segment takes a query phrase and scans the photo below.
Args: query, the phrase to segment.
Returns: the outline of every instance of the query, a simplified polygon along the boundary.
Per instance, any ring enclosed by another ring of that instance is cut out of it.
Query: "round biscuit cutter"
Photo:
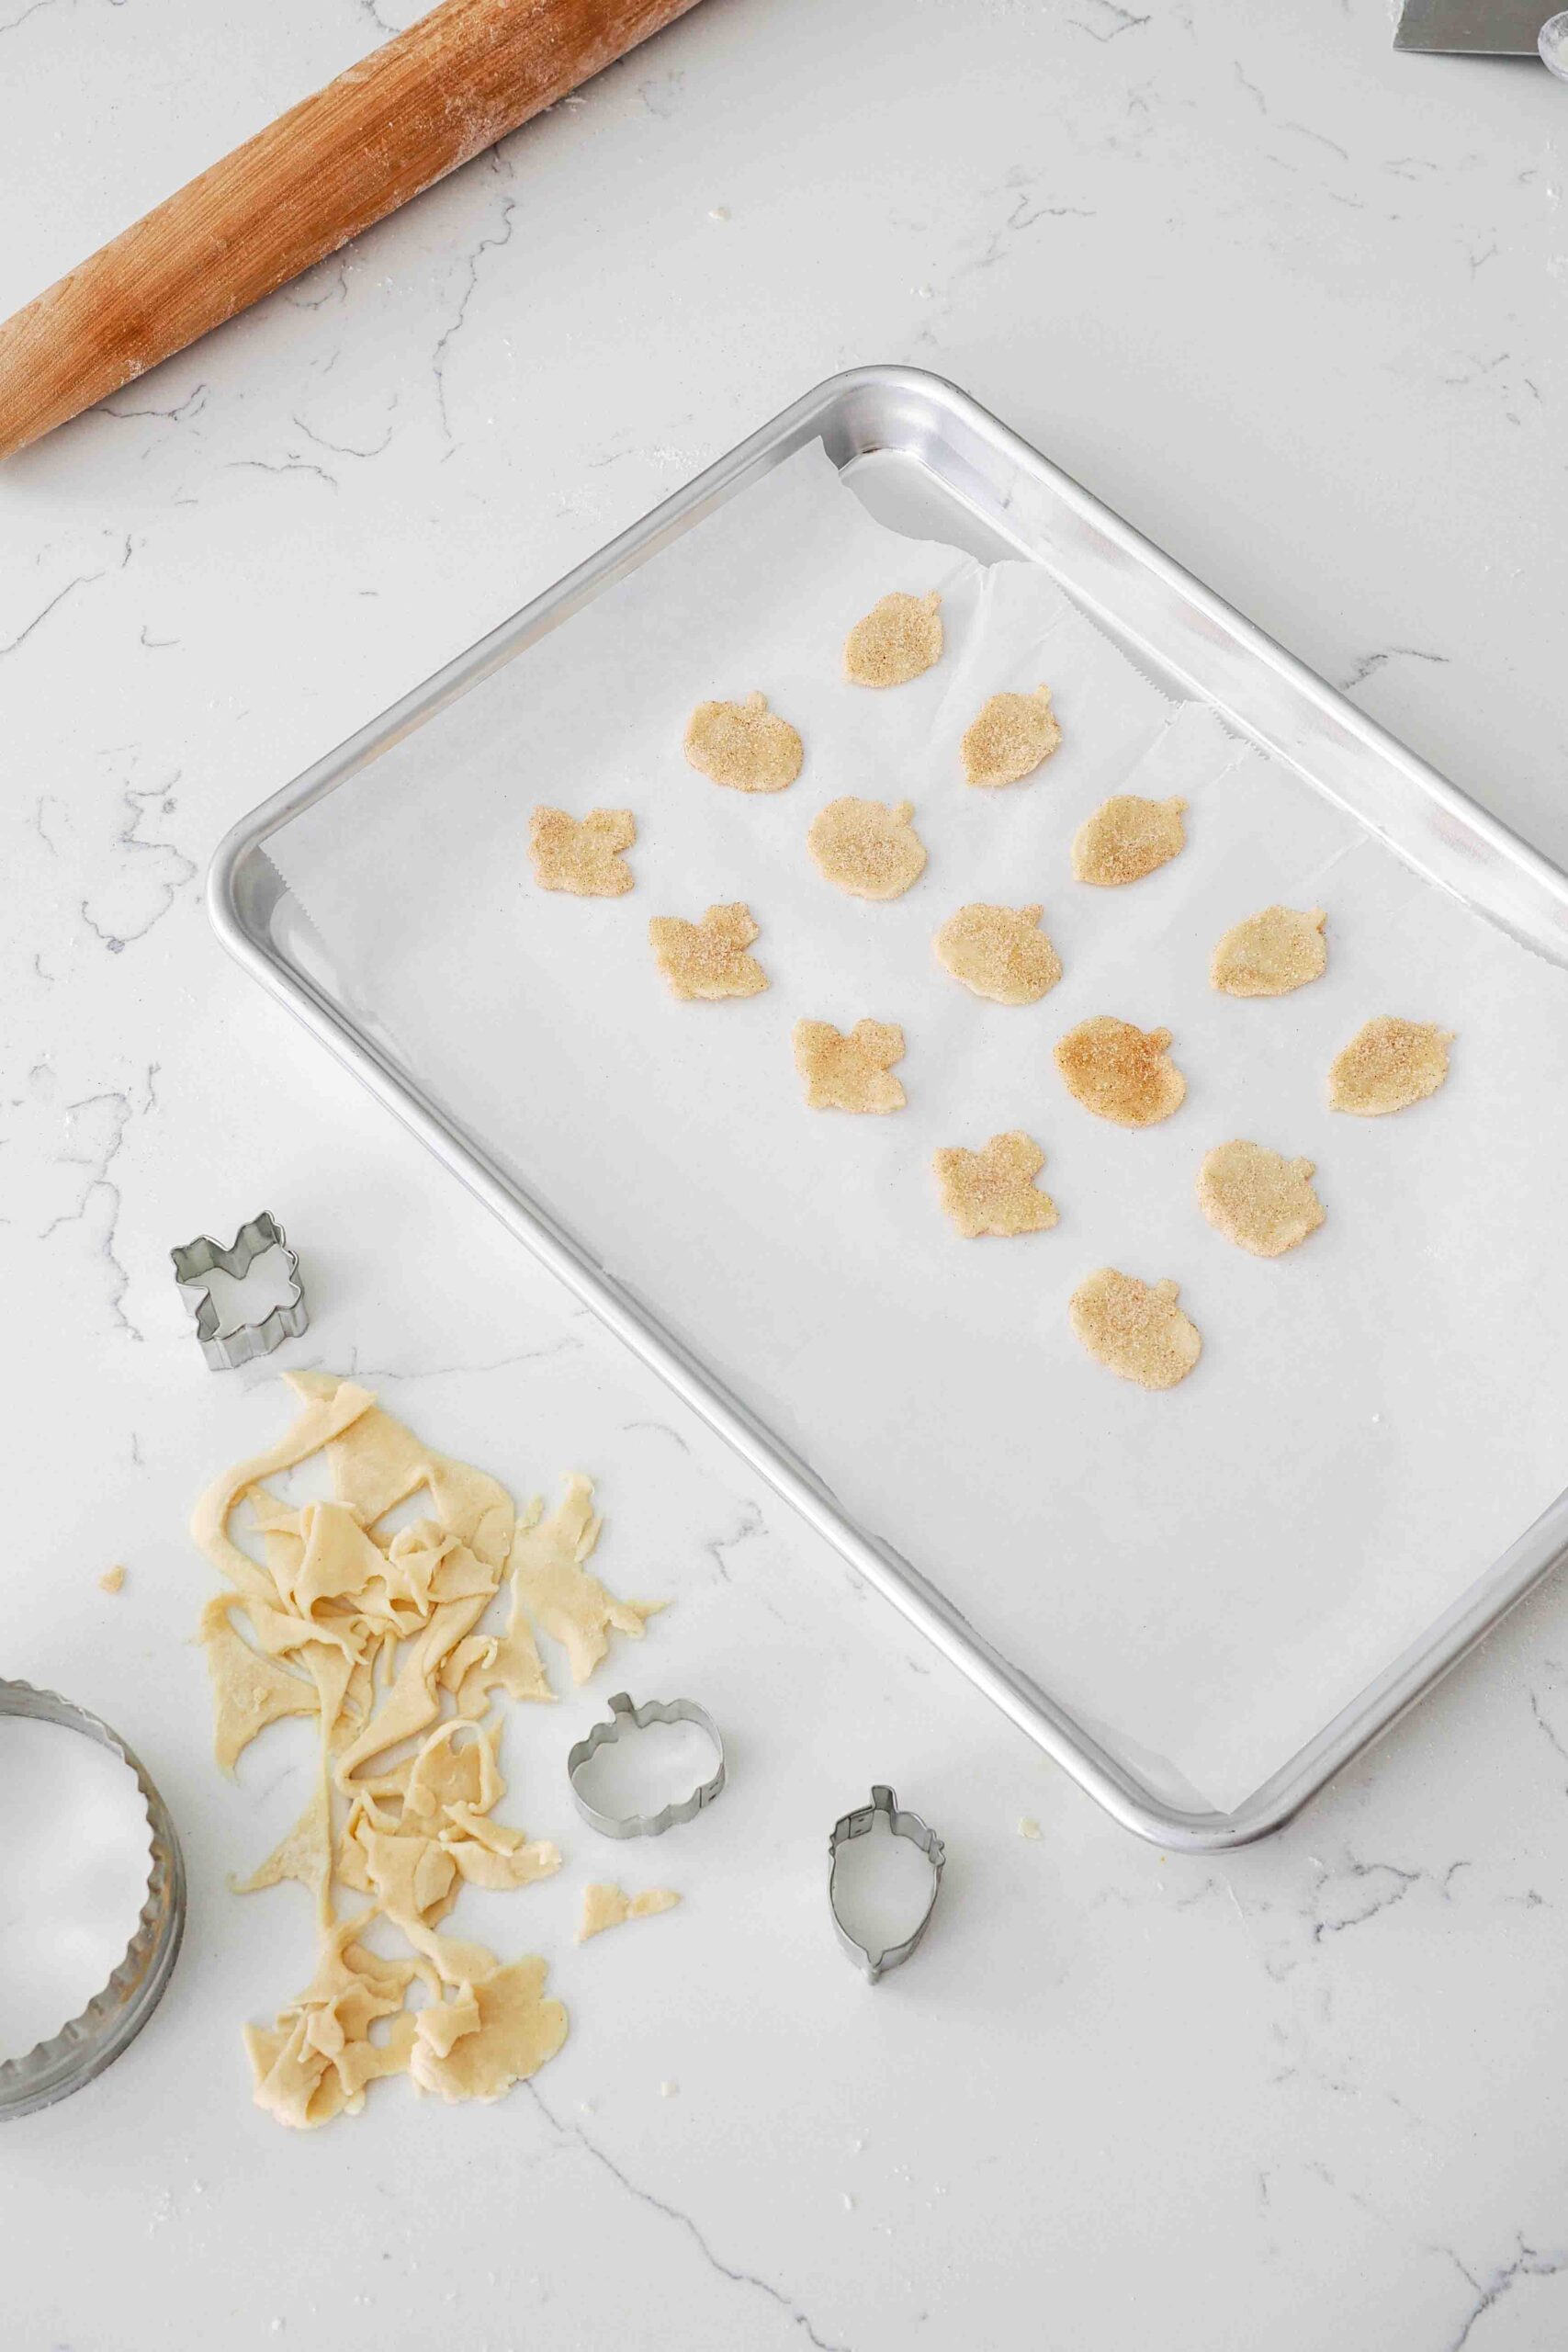
[[[44,1721],[82,1735],[112,1752],[132,1771],[142,1796],[152,1838],[147,1894],[124,1957],[82,2013],[28,2052],[0,2063],[0,2121],[19,2118],[60,2101],[102,2074],[141,2031],[167,1987],[181,1946],[186,1918],[186,1878],[178,1839],[162,1797],[133,1751],[101,1719],[56,1694],[22,1682],[0,1679],[0,1713]]]
[[[583,1818],[603,1834],[616,1838],[660,1836],[672,1826],[691,1820],[721,1792],[726,1783],[726,1759],[721,1734],[708,1712],[692,1700],[651,1701],[637,1706],[624,1691],[610,1699],[611,1718],[595,1724],[585,1738],[574,1744],[568,1753],[567,1772],[573,1801]],[[713,1745],[717,1758],[716,1771],[685,1798],[670,1803],[653,1815],[614,1815],[598,1810],[584,1797],[578,1785],[577,1774],[602,1746],[618,1741],[627,1729],[647,1727],[651,1723],[671,1724],[690,1722],[705,1733]]]
[[[270,1353],[287,1338],[301,1337],[310,1325],[296,1253],[288,1248],[284,1227],[265,1210],[241,1227],[228,1250],[205,1234],[170,1251],[175,1276],[196,1317],[196,1331],[204,1359],[210,1370],[233,1369]],[[228,1333],[220,1331],[220,1314],[205,1283],[216,1268],[243,1283],[256,1261],[276,1247],[283,1249],[291,1283],[291,1295],[259,1321],[240,1324]]]
[[[895,1792],[888,1786],[874,1785],[870,1804],[839,1818],[829,1838],[829,1900],[835,1932],[842,1950],[874,1985],[885,1973],[904,1963],[913,1953],[925,1935],[935,1907],[946,1860],[942,1841],[918,1814],[898,1806]],[[874,1955],[851,1934],[839,1915],[836,1893],[836,1870],[840,1848],[874,1831],[879,1815],[885,1816],[891,1835],[911,1841],[927,1858],[932,1875],[927,1906],[911,1934],[899,1943]]]

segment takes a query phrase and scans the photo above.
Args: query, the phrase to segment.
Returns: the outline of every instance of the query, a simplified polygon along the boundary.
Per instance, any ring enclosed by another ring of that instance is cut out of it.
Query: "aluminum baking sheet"
[[[871,371],[827,387],[252,820],[220,854],[213,896],[220,929],[556,1266],[1087,1785],[1147,1835],[1221,1845],[1280,1819],[1555,1555],[1567,1380],[1553,1349],[1568,1284],[1548,1252],[1568,1124],[1564,884],[952,390],[901,371]],[[1103,1261],[1179,1278],[1210,1343],[1198,1374],[1172,1397],[1147,1398],[1089,1367],[1065,1331],[1066,1293]],[[1265,1267],[1225,1248],[1195,1216],[1190,1177],[1203,1148],[1239,1132],[1317,1158],[1331,1222],[1296,1258]],[[1132,1138],[1067,1104],[1049,1070],[1049,1042],[1074,1019],[1107,1009],[1174,1028],[1193,1093],[1168,1127]],[[1041,1137],[1064,1224],[1026,1244],[959,1243],[931,1200],[930,1150],[1018,1124]],[[1330,1121],[1321,1101],[1326,1057],[1371,1012],[1437,1017],[1461,1032],[1458,1080],[1436,1103],[1396,1122]],[[969,897],[1043,899],[1068,973],[1044,1005],[1018,1012],[975,1005],[931,964],[934,924]],[[810,812],[849,789],[914,799],[933,864],[897,907],[866,908],[825,889],[801,850]],[[712,791],[680,762],[680,724],[699,695],[763,685],[803,727],[809,763],[798,787],[765,802]],[[787,1061],[792,1018],[901,1018],[910,1110],[877,1123],[808,1118]],[[738,896],[753,904],[773,989],[742,1007],[674,1006],[650,974],[645,917]],[[1231,919],[1277,897],[1333,910],[1330,978],[1282,1006],[1239,1006],[1207,990],[1206,945]],[[638,892],[589,904],[530,893],[518,854],[530,805],[637,808]],[[1193,848],[1134,892],[1086,893],[1066,878],[1066,846],[1088,809],[1112,788],[1188,794]],[[842,628],[891,584],[942,588],[950,649],[937,671],[893,696],[856,695],[835,675]],[[1067,740],[1040,785],[994,797],[956,783],[956,734],[987,691],[1054,683]]]

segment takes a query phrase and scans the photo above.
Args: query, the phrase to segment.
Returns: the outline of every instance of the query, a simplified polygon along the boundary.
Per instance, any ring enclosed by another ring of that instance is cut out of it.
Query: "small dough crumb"
[[[850,631],[843,650],[844,675],[852,683],[879,688],[908,683],[926,672],[939,660],[943,649],[943,629],[940,616],[941,596],[935,592],[922,597],[904,593],[886,594]]]
[[[581,1915],[576,1939],[580,1944],[608,1929],[630,1920],[659,1915],[675,1907],[682,1900],[678,1893],[666,1889],[651,1889],[629,1897],[615,1883],[592,1883],[585,1888]]]
[[[628,810],[592,810],[580,821],[558,808],[539,806],[530,817],[529,853],[537,882],[545,889],[592,897],[615,897],[633,889],[636,877],[619,853],[634,845],[637,838],[636,820]]]
[[[1014,909],[976,902],[963,907],[941,926],[933,942],[939,960],[953,977],[977,995],[996,1002],[1016,1006],[1035,1002],[1060,981],[1063,967],[1053,944],[1039,928],[1043,907],[1039,904]]]
[[[1039,1840],[1043,1835],[1040,1822],[1033,1816],[1024,1815],[1020,1818],[1018,1825],[1018,1835],[1030,1841]]]
[[[1311,1182],[1315,1164],[1305,1159],[1290,1159],[1253,1142],[1236,1139],[1214,1148],[1204,1157],[1197,1180],[1198,1200],[1203,1215],[1218,1233],[1256,1256],[1273,1259],[1298,1246],[1325,1221],[1325,1212]]]
[[[1326,915],[1321,908],[1304,911],[1273,904],[1234,926],[1217,943],[1211,960],[1211,981],[1214,989],[1238,997],[1274,997],[1292,992],[1321,976],[1326,967],[1327,955],[1324,935]]]
[[[1186,837],[1182,819],[1189,803],[1178,797],[1160,802],[1129,795],[1110,797],[1081,827],[1072,844],[1073,871],[1077,881],[1102,887],[1121,886],[1146,876],[1177,856],[1185,846]]]
[[[825,878],[850,894],[872,900],[889,900],[905,893],[919,876],[927,863],[927,852],[912,827],[913,806],[908,800],[891,805],[846,796],[830,803],[815,819],[807,836],[810,854]]]
[[[902,1084],[888,1073],[906,1050],[903,1031],[898,1025],[863,1018],[846,1034],[826,1022],[802,1019],[794,1025],[793,1043],[796,1069],[807,1083],[807,1106],[816,1109],[838,1109],[856,1113],[885,1114],[905,1107],[907,1098]]]
[[[1094,1016],[1065,1034],[1055,1049],[1055,1063],[1073,1098],[1097,1115],[1130,1128],[1156,1125],[1171,1115],[1184,1101],[1187,1081],[1167,1057],[1172,1034],[1164,1028],[1145,1033],[1130,1023],[1111,1016]]]
[[[1367,1117],[1391,1114],[1432,1095],[1443,1085],[1449,1071],[1449,1048],[1455,1034],[1434,1026],[1387,1016],[1370,1020],[1334,1060],[1329,1078],[1330,1108]]]
[[[1068,1306],[1074,1333],[1091,1355],[1119,1376],[1153,1390],[1169,1389],[1183,1381],[1197,1363],[1201,1349],[1201,1334],[1178,1306],[1179,1285],[1168,1279],[1152,1286],[1107,1267],[1091,1274],[1075,1290]]]
[[[987,1236],[1010,1237],[1049,1229],[1058,1223],[1058,1212],[1049,1195],[1036,1187],[1032,1181],[1045,1163],[1045,1152],[1022,1130],[996,1134],[978,1152],[957,1147],[940,1148],[933,1157],[943,1208],[960,1232],[969,1238]]]
[[[711,701],[697,706],[685,730],[684,750],[689,763],[716,784],[749,793],[770,793],[788,787],[802,771],[803,749],[800,734],[786,721],[770,711],[765,695],[754,692],[739,703]]]
[[[126,1571],[123,1566],[116,1565],[105,1571],[97,1579],[99,1589],[107,1594],[113,1595],[120,1592],[125,1580]]]
[[[1031,775],[1060,746],[1062,731],[1053,713],[1051,690],[1043,686],[1032,694],[1004,693],[991,696],[963,737],[962,754],[966,782],[973,786],[996,787],[1020,782]]]
[[[753,996],[770,986],[761,965],[745,950],[759,937],[759,928],[743,901],[710,907],[697,924],[674,917],[654,917],[649,923],[649,937],[659,967],[678,999],[711,1001]]]
[[[677,2096],[679,2091],[679,2085],[672,2080],[665,2080],[660,2085],[660,2095],[664,2098],[669,2098]]]

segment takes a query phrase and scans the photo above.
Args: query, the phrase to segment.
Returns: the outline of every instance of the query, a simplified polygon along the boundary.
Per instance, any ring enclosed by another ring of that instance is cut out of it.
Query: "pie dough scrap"
[[[1010,1237],[1049,1229],[1058,1223],[1058,1213],[1051,1197],[1032,1182],[1046,1160],[1044,1151],[1022,1130],[997,1134],[977,1152],[958,1146],[938,1149],[933,1159],[942,1206],[959,1231],[966,1237],[994,1236]]]
[[[844,675],[852,683],[877,689],[908,683],[933,666],[943,651],[943,627],[940,616],[941,596],[934,592],[921,596],[897,591],[886,595],[850,630],[843,650]]]
[[[802,1019],[794,1025],[793,1046],[796,1069],[806,1081],[807,1106],[816,1109],[838,1109],[853,1113],[886,1114],[904,1107],[907,1100],[903,1085],[889,1073],[905,1051],[904,1031],[897,1025],[863,1018],[846,1034],[827,1022]]]
[[[847,796],[830,802],[814,820],[807,835],[810,854],[826,879],[849,894],[873,900],[890,900],[905,893],[919,876],[927,865],[927,853],[912,826],[913,804],[906,800],[893,805]]]
[[[542,1516],[542,1503],[536,1499],[518,1532],[511,1559],[514,1586],[543,1632],[566,1648],[574,1683],[582,1684],[607,1653],[611,1631],[641,1640],[649,1619],[667,1604],[617,1600],[582,1565],[596,1547],[603,1522],[593,1510],[592,1480],[580,1473],[567,1476],[562,1500],[548,1517]]]
[[[1385,1016],[1370,1020],[1335,1059],[1329,1076],[1330,1109],[1365,1116],[1387,1115],[1432,1095],[1445,1083],[1449,1069],[1449,1048],[1456,1034],[1432,1025]]]
[[[690,718],[684,735],[684,752],[690,765],[716,784],[749,793],[772,793],[787,787],[798,777],[803,763],[802,739],[793,726],[770,709],[765,695],[756,691],[739,702],[708,701],[699,704]]]
[[[966,782],[972,786],[998,787],[1025,780],[1059,747],[1063,734],[1052,710],[1052,691],[1043,685],[1031,694],[1006,692],[990,696],[962,739],[962,756]]]
[[[1152,1285],[1106,1267],[1089,1274],[1072,1295],[1068,1311],[1075,1335],[1089,1353],[1118,1376],[1155,1391],[1175,1387],[1192,1371],[1201,1351],[1201,1339],[1196,1328],[1178,1306],[1179,1285],[1169,1279]]]
[[[319,1713],[319,1698],[314,1684],[288,1671],[245,1641],[234,1627],[231,1612],[240,1605],[234,1594],[220,1594],[209,1600],[202,1611],[197,1637],[206,1651],[214,1704],[214,1753],[220,1769],[231,1777],[244,1747],[269,1724],[286,1715]]]
[[[653,917],[648,928],[657,964],[675,996],[684,1001],[710,1001],[753,996],[770,986],[761,964],[745,950],[759,937],[759,928],[743,901],[709,907],[698,924],[675,917]]]
[[[1172,1034],[1164,1028],[1146,1033],[1118,1018],[1100,1015],[1086,1020],[1066,1034],[1055,1047],[1055,1060],[1072,1096],[1094,1114],[1126,1127],[1144,1127],[1164,1121],[1179,1108],[1186,1096],[1186,1080],[1168,1057]]]
[[[418,2090],[435,2093],[449,2103],[473,2099],[487,2103],[500,2098],[518,2081],[528,2079],[564,2046],[568,2031],[568,2015],[561,2002],[544,1997],[547,1962],[533,1955],[500,1967],[478,1983],[459,1985],[455,2019],[443,2003],[418,2011],[408,2071]]]
[[[256,1893],[290,1880],[299,1882],[313,1894],[322,1926],[331,1926],[333,1913],[331,1893],[333,1867],[330,1795],[324,1776],[319,1776],[315,1791],[294,1825],[267,1858],[244,1879],[230,1874],[227,1884],[234,1894]]]
[[[1307,1159],[1292,1159],[1249,1141],[1235,1139],[1213,1148],[1202,1159],[1197,1181],[1198,1202],[1209,1224],[1225,1238],[1255,1256],[1275,1258],[1298,1246],[1325,1222],[1325,1211],[1312,1183],[1315,1164]]]
[[[535,808],[530,818],[529,853],[536,880],[544,889],[587,897],[622,896],[635,888],[635,876],[621,854],[637,842],[637,820],[629,810],[592,810],[580,821],[560,809],[542,806]]]
[[[122,1565],[116,1565],[102,1573],[97,1579],[99,1589],[107,1595],[116,1595],[120,1591],[125,1582],[126,1569]]]
[[[1174,859],[1187,844],[1183,818],[1189,803],[1179,796],[1160,802],[1129,794],[1110,797],[1081,827],[1072,844],[1073,872],[1078,881],[1100,887],[1118,887],[1143,878]]]
[[[616,1883],[593,1883],[585,1887],[581,1915],[576,1939],[579,1945],[604,1931],[627,1921],[655,1916],[675,1907],[682,1901],[678,1893],[666,1889],[650,1889],[629,1898]]]
[[[962,907],[939,928],[933,942],[937,957],[953,977],[976,994],[997,1003],[1019,1006],[1037,1001],[1061,980],[1063,967],[1054,945],[1040,927],[1043,906],[1037,904],[1016,909],[976,902]]]
[[[1237,997],[1273,997],[1289,993],[1320,977],[1326,967],[1325,910],[1317,909],[1303,911],[1274,904],[1242,921],[1226,932],[1217,944],[1211,959],[1211,981],[1214,989]]]

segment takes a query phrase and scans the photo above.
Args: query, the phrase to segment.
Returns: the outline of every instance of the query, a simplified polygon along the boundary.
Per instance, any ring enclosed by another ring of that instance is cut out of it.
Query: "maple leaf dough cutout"
[[[934,592],[922,597],[900,592],[886,594],[850,631],[843,649],[843,673],[850,682],[876,689],[909,683],[935,664],[943,650],[943,628],[940,615],[941,596]]]
[[[654,917],[648,928],[658,966],[676,997],[688,1001],[714,1001],[751,996],[768,989],[769,981],[760,964],[745,950],[759,937],[759,928],[743,901],[710,907],[696,924],[673,917]]]
[[[826,1022],[802,1019],[794,1025],[793,1041],[795,1067],[807,1084],[807,1106],[816,1109],[835,1108],[853,1113],[885,1114],[905,1107],[907,1098],[901,1083],[888,1073],[906,1050],[900,1026],[863,1018],[846,1034]]]
[[[1455,1034],[1435,1026],[1386,1016],[1370,1020],[1334,1060],[1329,1078],[1329,1102],[1332,1109],[1367,1117],[1394,1113],[1435,1093],[1444,1083],[1449,1072],[1449,1048]]]
[[[1163,1390],[1176,1386],[1194,1369],[1202,1349],[1200,1332],[1178,1306],[1179,1285],[1169,1279],[1152,1285],[1107,1267],[1092,1273],[1073,1292],[1068,1314],[1075,1335],[1091,1356],[1120,1377],[1149,1389]]]
[[[593,810],[579,821],[559,809],[542,806],[535,808],[530,818],[529,852],[536,881],[546,889],[588,897],[621,896],[634,888],[635,876],[619,853],[634,845],[637,838],[636,820],[628,810]]]
[[[1039,904],[1015,909],[976,902],[961,908],[941,926],[934,937],[935,953],[946,970],[975,994],[1001,1004],[1019,1006],[1037,1001],[1061,980],[1063,967],[1054,945],[1039,927],[1043,908]]]
[[[938,1149],[933,1158],[943,1208],[962,1235],[1010,1237],[1049,1229],[1058,1223],[1058,1212],[1049,1195],[1036,1187],[1032,1180],[1045,1164],[1045,1152],[1022,1130],[997,1134],[977,1152],[958,1146]]]
[[[1323,975],[1328,957],[1324,935],[1326,915],[1322,909],[1301,911],[1275,904],[1231,927],[1215,945],[1211,961],[1211,983],[1215,989],[1237,997],[1272,997],[1290,993]]]
[[[1057,749],[1062,740],[1061,729],[1053,713],[1051,689],[1042,686],[1031,694],[1006,692],[989,697],[962,740],[962,756],[966,781],[972,786],[998,787],[1024,780]]]
[[[1211,1149],[1201,1163],[1197,1182],[1197,1197],[1204,1216],[1217,1232],[1253,1255],[1276,1258],[1298,1246],[1325,1222],[1325,1211],[1312,1185],[1315,1164],[1306,1159],[1286,1159],[1282,1155],[1251,1142],[1235,1139]]]
[[[1059,1073],[1075,1099],[1096,1115],[1129,1128],[1156,1125],[1171,1115],[1185,1099],[1186,1082],[1180,1071],[1166,1057],[1172,1039],[1168,1029],[1143,1032],[1134,1025],[1111,1016],[1094,1016],[1066,1033],[1054,1049]]]
[[[749,793],[770,793],[785,788],[798,777],[804,759],[800,735],[786,720],[770,712],[766,697],[757,691],[739,702],[709,701],[699,704],[689,720],[683,740],[687,762],[714,783]]]
[[[1072,844],[1073,872],[1078,881],[1100,887],[1119,887],[1146,876],[1175,858],[1185,846],[1186,835],[1182,820],[1189,804],[1179,797],[1160,802],[1128,794],[1110,797],[1081,827]]]
[[[872,900],[890,900],[907,892],[926,867],[927,853],[912,826],[913,804],[906,800],[893,805],[847,796],[830,802],[813,820],[807,838],[810,854],[825,878],[850,894]]]

